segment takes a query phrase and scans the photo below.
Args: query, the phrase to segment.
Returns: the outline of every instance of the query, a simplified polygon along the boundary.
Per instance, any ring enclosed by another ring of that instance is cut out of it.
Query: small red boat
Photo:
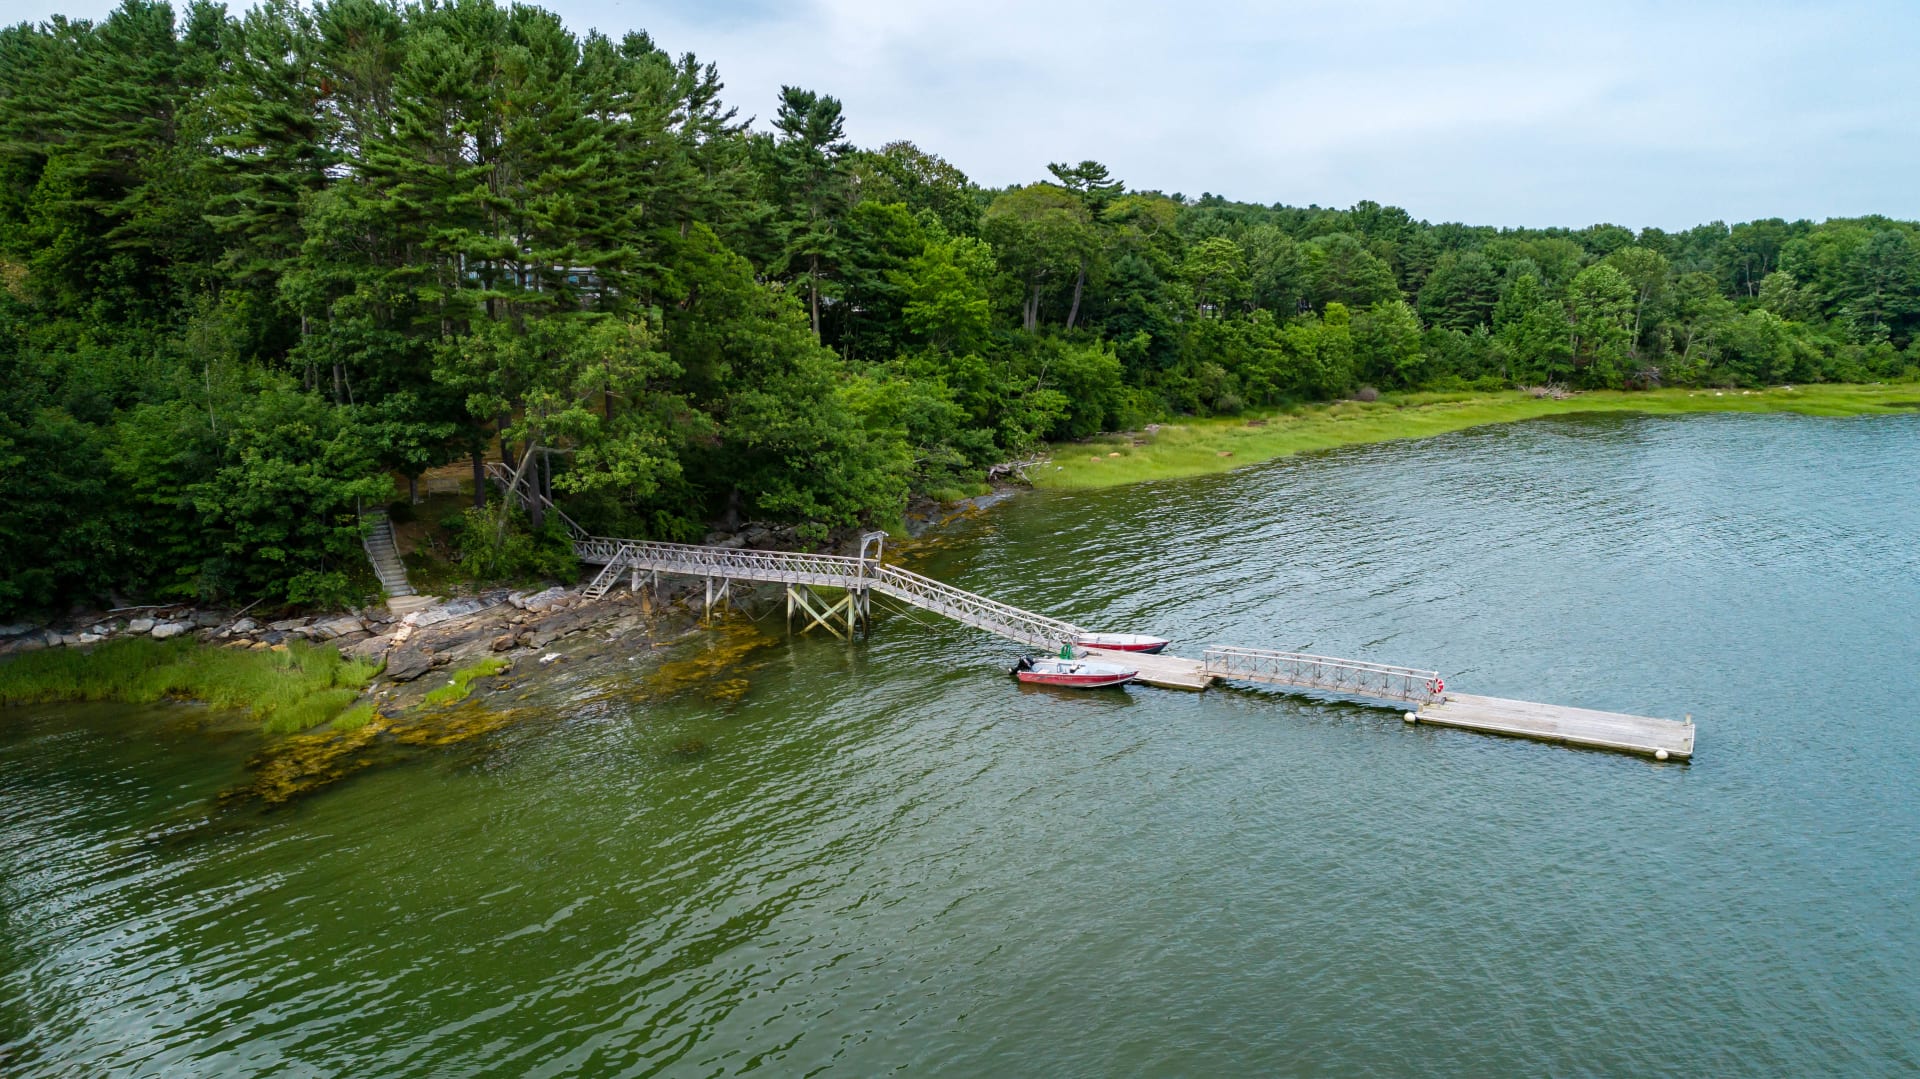
[[[1132,680],[1139,672],[1118,664],[1091,660],[1047,658],[1022,658],[1012,669],[1011,673],[1021,682],[1028,683],[1090,688],[1122,685]]]
[[[1074,637],[1073,644],[1083,647],[1148,654],[1157,654],[1171,642],[1167,639],[1141,634],[1111,633],[1089,633]]]

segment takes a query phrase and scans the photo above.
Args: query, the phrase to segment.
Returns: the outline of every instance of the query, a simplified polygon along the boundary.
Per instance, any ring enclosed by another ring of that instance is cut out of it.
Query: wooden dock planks
[[[1106,661],[1125,664],[1138,670],[1137,681],[1154,686],[1192,691],[1205,690],[1214,680],[1214,676],[1206,672],[1201,661],[1168,655],[1151,655],[1134,652],[1092,648],[1078,650]]]
[[[1657,756],[1663,751],[1669,759],[1689,759],[1693,754],[1695,729],[1692,724],[1656,718],[1449,692],[1442,702],[1421,707],[1417,713],[1418,722],[1567,744]]]

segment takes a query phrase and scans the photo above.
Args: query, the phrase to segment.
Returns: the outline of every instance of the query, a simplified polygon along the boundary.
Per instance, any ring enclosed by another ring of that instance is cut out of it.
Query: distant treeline
[[[62,20],[0,31],[0,614],[113,595],[337,602],[365,586],[354,510],[393,497],[390,478],[481,455],[550,462],[554,494],[579,521],[611,533],[687,539],[720,516],[800,521],[810,534],[896,516],[911,493],[950,495],[979,483],[984,467],[1048,439],[1135,426],[1169,413],[1224,413],[1375,388],[1741,384],[1903,378],[1920,358],[1920,259],[1913,223],[1879,219],[1705,225],[1680,233],[1429,225],[1394,207],[1292,208],[1129,190],[1095,161],[1050,166],[1050,180],[993,192],[913,143],[854,148],[834,97],[789,87],[754,129],[724,99],[717,70],[638,35],[574,35],[551,12],[471,0],[403,7],[381,0],[265,4],[236,18],[217,5],[129,1],[100,24]]]

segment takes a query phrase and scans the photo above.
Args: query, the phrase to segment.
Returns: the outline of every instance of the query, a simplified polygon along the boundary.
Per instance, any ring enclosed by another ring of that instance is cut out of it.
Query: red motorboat
[[[1089,633],[1075,637],[1072,643],[1082,647],[1147,654],[1157,654],[1171,642],[1167,639],[1141,634],[1111,633]]]
[[[1020,682],[1086,688],[1123,685],[1133,679],[1139,672],[1119,664],[1093,660],[1046,658],[1022,658],[1010,671]]]

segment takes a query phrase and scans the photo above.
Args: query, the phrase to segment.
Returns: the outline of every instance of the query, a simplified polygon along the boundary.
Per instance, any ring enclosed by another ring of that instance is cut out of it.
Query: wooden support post
[[[800,632],[805,633],[817,626],[823,627],[840,639],[851,640],[854,594],[851,590],[837,602],[828,603],[822,608],[816,608],[811,601],[813,597],[812,589],[803,587],[790,593],[790,599],[797,603],[803,614],[810,619]],[[837,615],[848,628],[845,634],[833,624]]]

